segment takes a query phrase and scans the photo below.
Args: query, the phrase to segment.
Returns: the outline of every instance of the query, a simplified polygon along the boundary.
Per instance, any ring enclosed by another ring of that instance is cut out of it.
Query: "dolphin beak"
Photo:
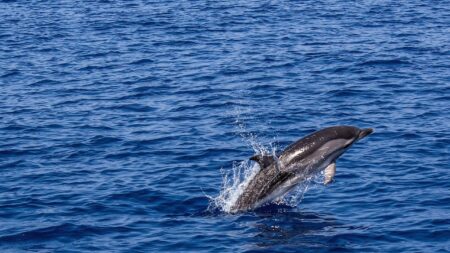
[[[366,129],[361,129],[360,134],[359,132],[358,140],[362,139],[367,136],[371,134],[373,131],[373,129],[371,128],[364,128]]]

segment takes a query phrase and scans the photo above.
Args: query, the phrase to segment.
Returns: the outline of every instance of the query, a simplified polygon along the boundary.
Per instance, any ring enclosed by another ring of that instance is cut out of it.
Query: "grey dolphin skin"
[[[260,170],[250,181],[231,209],[233,213],[252,210],[260,206],[283,196],[300,183],[306,180],[317,173],[325,170],[325,178],[324,185],[332,181],[336,168],[336,160],[349,148],[356,142],[365,137],[373,132],[372,128],[361,129],[351,126],[335,126],[323,129],[313,133],[301,139],[287,147],[278,157],[265,154],[252,156],[250,159],[259,163]]]

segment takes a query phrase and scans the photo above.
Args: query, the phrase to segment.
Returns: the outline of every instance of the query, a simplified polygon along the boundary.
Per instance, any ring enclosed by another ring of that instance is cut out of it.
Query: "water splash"
[[[209,209],[213,208],[217,208],[222,211],[228,213],[238,198],[243,192],[252,178],[257,174],[260,169],[259,165],[248,161],[248,160],[237,162],[233,162],[232,170],[227,170],[221,169],[222,179],[223,177],[221,191],[217,197],[210,198],[210,205]],[[245,115],[242,107],[236,107],[233,111],[233,116],[235,119],[236,132],[241,138],[248,145],[253,149],[254,153],[261,154],[268,154],[273,153],[274,155],[277,147],[270,143],[269,148],[268,148],[262,144],[257,135],[249,131],[242,117]]]
[[[224,212],[229,213],[239,197],[242,194],[253,177],[259,172],[260,168],[258,164],[245,161],[235,162],[234,161],[232,169],[227,171],[222,168],[221,171],[223,180],[221,190],[217,197],[211,197],[210,208],[216,208]],[[283,197],[271,202],[277,204],[281,204],[295,207],[299,205],[303,199],[306,192],[311,189],[317,186],[322,186],[324,177],[323,172],[312,176],[303,181]]]
[[[211,197],[210,207],[218,208],[221,211],[229,213],[241,194],[244,192],[249,183],[260,170],[259,164],[248,161],[248,160],[238,162],[234,162],[231,170],[221,169],[222,179],[222,186],[219,194],[216,198]],[[323,186],[324,176],[324,171],[312,175],[292,189],[289,193],[274,201],[273,203],[286,205],[294,207],[298,206],[303,199],[306,192],[310,189],[316,186]],[[268,147],[265,146],[258,140],[256,135],[252,134],[247,134],[245,135],[241,135],[243,139],[249,143],[255,152],[255,153],[276,155],[278,147],[277,143],[270,143]]]
[[[323,186],[324,174],[324,172],[322,171],[308,178],[304,181],[299,184],[281,199],[280,204],[283,204],[294,207],[298,206],[302,201],[307,191],[318,186]]]
[[[240,162],[234,162],[231,171],[226,171],[222,169],[221,170],[223,180],[221,190],[218,196],[212,199],[213,207],[218,208],[224,212],[230,212],[232,207],[239,197],[243,192],[250,181],[257,173],[260,170],[259,165],[250,163],[246,161],[242,161]]]
[[[221,169],[222,179],[221,191],[217,197],[210,197],[210,205],[209,209],[216,208],[224,212],[228,213],[236,202],[240,195],[242,194],[253,177],[259,172],[260,168],[258,164],[246,160],[238,162],[234,162],[231,170]],[[266,146],[259,140],[258,135],[249,131],[242,116],[243,115],[242,108],[235,108],[234,113],[237,134],[253,149],[254,153],[268,155],[277,156],[277,151],[279,148],[278,143],[275,138]],[[295,207],[299,205],[303,198],[305,193],[311,188],[311,182],[316,183],[320,177],[324,177],[320,172],[299,184],[287,194],[281,198],[277,199],[274,203],[287,205]]]

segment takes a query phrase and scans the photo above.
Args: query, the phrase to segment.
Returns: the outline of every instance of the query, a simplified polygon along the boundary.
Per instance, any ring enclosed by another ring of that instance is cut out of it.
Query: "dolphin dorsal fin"
[[[261,169],[262,169],[269,166],[271,164],[275,162],[275,160],[273,156],[271,155],[265,155],[259,154],[251,157],[250,160],[252,160],[258,163]]]

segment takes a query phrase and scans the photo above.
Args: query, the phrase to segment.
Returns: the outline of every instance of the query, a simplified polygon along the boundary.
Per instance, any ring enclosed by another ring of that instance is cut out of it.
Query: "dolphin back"
[[[333,140],[340,139],[349,140],[358,138],[360,132],[359,128],[351,126],[334,126],[319,130],[297,141],[286,148],[281,154],[279,158],[282,161],[286,164],[290,162],[294,159],[297,161],[304,159],[310,155],[326,143]]]

